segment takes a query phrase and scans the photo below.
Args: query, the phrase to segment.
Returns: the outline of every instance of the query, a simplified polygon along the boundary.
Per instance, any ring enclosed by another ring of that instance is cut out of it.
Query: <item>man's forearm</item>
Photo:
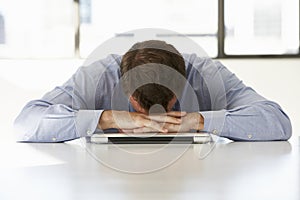
[[[176,113],[183,113],[180,115],[175,116],[171,113],[175,113],[173,112],[175,111],[171,112],[170,113],[169,117],[171,116],[177,120],[177,122],[173,121],[173,122],[160,121],[161,126],[166,129],[166,133],[169,132],[188,132],[191,130],[202,130],[204,126],[204,120],[203,116],[200,113],[196,112],[193,113],[179,112]],[[157,130],[152,127],[140,127],[142,128],[137,128],[130,130],[123,130],[123,132],[157,132]],[[164,116],[167,116],[169,113],[165,113]]]
[[[98,128],[103,130],[111,128],[117,128],[113,119],[113,117],[112,110],[104,110],[99,120],[98,127]]]
[[[125,131],[136,130],[141,130],[142,133],[144,129],[145,130],[149,130],[163,132],[168,132],[168,128],[163,126],[166,124],[169,124],[177,128],[177,129],[181,127],[182,119],[185,119],[186,115],[186,112],[181,112],[173,111],[169,113],[158,114],[154,115],[148,115],[140,113],[123,111],[108,110],[103,112],[98,123],[98,128],[103,130],[111,128],[115,128],[120,129]],[[185,123],[196,122],[193,124],[189,124],[188,127],[198,128],[201,129],[201,123],[199,126],[199,121],[201,121],[199,113],[196,113],[188,119]]]
[[[269,101],[262,101],[250,105],[246,105],[235,109],[229,110],[212,111],[202,112],[204,116],[205,120],[205,126],[204,130],[220,136],[228,138],[234,140],[261,141],[280,140],[286,140],[290,138],[291,134],[291,124],[289,119],[287,116],[276,103]]]
[[[101,114],[102,110],[78,110],[80,111],[73,110],[65,105],[59,104],[53,105],[45,101],[35,100],[27,104],[17,118],[14,123],[14,127],[16,132],[17,141],[26,142],[60,142],[74,139],[85,136],[90,135],[94,132],[97,126],[99,117]]]

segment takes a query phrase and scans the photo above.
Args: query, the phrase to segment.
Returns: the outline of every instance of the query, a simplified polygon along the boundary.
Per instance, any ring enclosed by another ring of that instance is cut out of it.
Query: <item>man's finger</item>
[[[149,127],[143,127],[141,128],[133,129],[133,133],[151,133],[156,132],[158,131],[154,129]]]
[[[144,118],[142,121],[142,122],[144,126],[144,127],[148,127],[160,132],[167,132],[168,130],[163,127],[163,124],[161,124],[155,121],[150,119]]]
[[[182,117],[186,115],[188,113],[184,111],[170,111],[172,112],[163,113],[168,116],[178,117]]]
[[[178,117],[182,117],[188,114],[187,113],[186,111],[169,111],[171,112],[159,113],[154,115],[169,116]]]
[[[148,116],[148,118],[157,122],[171,123],[175,124],[179,124],[183,121],[179,118],[177,118],[172,116],[156,115],[152,115]]]
[[[132,133],[133,131],[133,129],[119,129],[119,132],[122,133]]]
[[[176,132],[180,132],[180,129],[181,125],[172,124],[168,123],[166,123],[165,125],[164,123],[164,128],[168,130],[168,132],[172,133]]]

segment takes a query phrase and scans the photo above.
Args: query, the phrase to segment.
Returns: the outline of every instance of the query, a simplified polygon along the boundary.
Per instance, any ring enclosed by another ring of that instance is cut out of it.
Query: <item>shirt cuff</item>
[[[94,133],[96,129],[101,115],[104,110],[79,110],[77,113],[75,123],[76,129],[76,133],[78,137],[83,137],[90,136]]]
[[[208,111],[200,112],[204,119],[204,126],[203,131],[211,133],[215,135],[222,136],[221,134],[225,125],[226,110],[221,110],[217,111]]]

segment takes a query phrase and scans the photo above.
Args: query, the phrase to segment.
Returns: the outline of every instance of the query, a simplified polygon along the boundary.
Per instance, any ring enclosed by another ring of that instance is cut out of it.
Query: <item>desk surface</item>
[[[45,144],[26,144],[20,143],[1,146],[2,158],[0,176],[0,199],[117,199],[197,199],[220,199],[224,200],[245,199],[279,199],[300,200],[300,176],[299,169],[300,151],[299,144],[292,145],[288,142],[237,142],[233,143],[219,142],[212,149],[212,144],[197,144],[189,146],[176,144],[169,146],[166,152],[160,151],[166,146],[162,144],[156,145],[152,144],[142,145],[121,145],[117,147],[110,144],[102,145],[89,145],[85,148],[79,143]],[[136,156],[146,157],[137,163]],[[170,156],[167,152],[177,152]],[[139,172],[138,174],[128,173],[134,171]],[[150,159],[149,154],[156,155]],[[152,163],[148,160],[154,159]],[[127,155],[135,155],[131,157]]]

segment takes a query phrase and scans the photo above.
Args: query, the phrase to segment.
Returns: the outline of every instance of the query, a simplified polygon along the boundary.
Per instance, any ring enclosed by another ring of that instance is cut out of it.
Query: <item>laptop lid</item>
[[[129,133],[131,134],[125,133],[97,133],[93,134],[90,138],[90,142],[98,144],[105,144],[109,143],[120,144],[139,144],[160,143],[158,144],[165,143],[177,143],[175,144],[182,143],[207,143],[212,141],[212,138],[210,134],[206,132],[196,133],[190,133],[186,132],[188,133],[167,133],[169,134],[163,133]]]

